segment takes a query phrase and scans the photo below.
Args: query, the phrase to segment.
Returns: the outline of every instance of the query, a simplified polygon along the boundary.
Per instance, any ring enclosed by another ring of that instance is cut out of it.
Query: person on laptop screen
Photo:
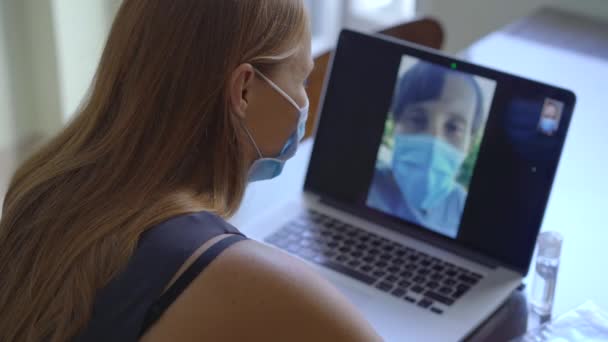
[[[539,123],[539,130],[544,134],[548,136],[554,135],[557,131],[559,127],[559,122],[563,105],[557,101],[549,99],[546,99],[545,103],[542,110],[541,117]]]
[[[478,136],[485,121],[482,91],[477,81],[468,74],[425,62],[417,62],[398,79],[385,136],[385,143],[381,146],[367,204],[384,212],[451,237],[456,237],[467,195],[466,185],[470,179],[473,159],[467,157],[478,148]]]

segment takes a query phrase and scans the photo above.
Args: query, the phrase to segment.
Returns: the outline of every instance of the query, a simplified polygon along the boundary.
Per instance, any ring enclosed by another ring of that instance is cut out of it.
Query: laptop
[[[575,104],[575,95],[570,91],[461,61],[429,49],[387,37],[369,35],[346,30],[341,33],[325,86],[316,135],[302,194],[271,215],[255,224],[257,238],[307,261],[346,295],[386,341],[454,341],[466,339],[520,286],[528,270]]]

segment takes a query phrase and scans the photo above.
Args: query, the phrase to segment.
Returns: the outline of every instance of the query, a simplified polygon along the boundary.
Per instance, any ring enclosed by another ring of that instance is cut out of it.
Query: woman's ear
[[[255,70],[251,64],[246,63],[238,66],[232,73],[228,87],[230,107],[232,112],[238,115],[242,118],[245,118],[250,98],[250,91],[255,75]]]

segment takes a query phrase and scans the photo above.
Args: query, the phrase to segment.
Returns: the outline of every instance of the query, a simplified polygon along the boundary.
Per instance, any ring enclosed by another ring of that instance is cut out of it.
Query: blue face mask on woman
[[[271,80],[261,73],[260,71],[256,70],[256,73],[264,80],[278,93],[286,99],[292,106],[298,110],[298,121],[296,129],[288,139],[278,156],[271,158],[264,157],[248,129],[246,131],[260,158],[254,162],[249,169],[248,180],[250,182],[272,179],[280,175],[287,160],[294,156],[297,150],[299,143],[305,135],[305,129],[309,111],[309,101],[307,97],[305,107],[300,108],[294,100],[290,96]]]
[[[449,195],[456,185],[455,178],[464,160],[464,153],[446,142],[431,135],[419,135],[397,134],[395,138],[395,144],[392,165],[394,177],[401,192],[412,209],[424,211],[430,210],[436,206]]]

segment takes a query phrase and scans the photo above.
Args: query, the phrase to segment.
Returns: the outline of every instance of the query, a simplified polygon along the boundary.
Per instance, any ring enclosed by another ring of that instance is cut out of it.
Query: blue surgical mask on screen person
[[[274,89],[278,93],[288,101],[292,106],[298,110],[298,119],[297,128],[287,140],[278,156],[272,158],[264,157],[248,129],[246,131],[259,156],[259,158],[250,167],[247,181],[252,182],[271,179],[280,175],[287,160],[294,156],[297,150],[299,143],[303,138],[305,134],[306,123],[309,111],[309,101],[307,97],[306,104],[300,108],[296,102],[283,90],[271,80],[256,69],[256,73]]]
[[[549,118],[542,117],[540,121],[540,127],[543,132],[551,133],[556,131],[557,129],[557,120]]]
[[[412,209],[425,211],[430,210],[436,206],[449,195],[456,185],[456,176],[460,169],[465,157],[464,153],[450,144],[431,135],[396,134],[392,165],[394,177],[398,186],[406,201]]]

